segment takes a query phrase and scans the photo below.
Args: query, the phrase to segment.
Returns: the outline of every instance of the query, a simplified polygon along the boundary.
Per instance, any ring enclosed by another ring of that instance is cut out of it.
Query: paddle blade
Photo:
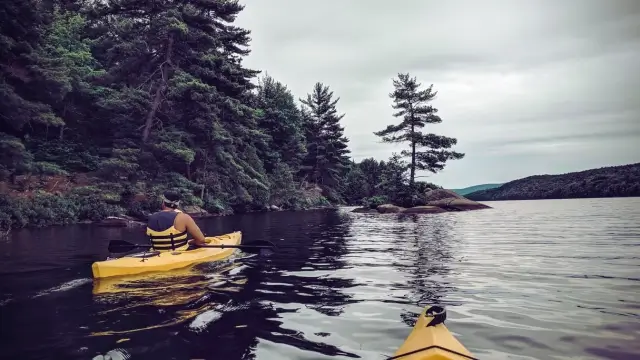
[[[201,247],[218,248],[236,248],[248,253],[254,253],[264,255],[272,254],[277,248],[275,244],[271,242],[263,240],[256,241],[252,241],[248,242],[238,245],[205,245]]]
[[[273,243],[269,241],[263,240],[259,240],[255,241],[242,242],[241,245],[242,246],[249,246],[253,247],[256,246],[265,247],[269,247],[276,248],[276,245]]]
[[[276,249],[275,247],[267,246],[246,246],[240,245],[238,246],[233,246],[243,251],[243,252],[255,254],[266,255],[266,256],[270,255],[274,253]]]
[[[108,251],[111,253],[119,253],[131,251],[137,248],[139,246],[126,241],[120,240],[111,240],[108,246]]]

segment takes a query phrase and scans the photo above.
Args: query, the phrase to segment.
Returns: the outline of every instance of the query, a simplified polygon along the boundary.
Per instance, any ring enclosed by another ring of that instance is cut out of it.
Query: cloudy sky
[[[432,126],[427,131],[458,138],[457,151],[466,153],[465,159],[449,162],[445,170],[426,179],[448,188],[462,187],[491,182],[504,182],[535,174],[553,174],[640,161],[640,0],[396,0],[392,1],[372,0],[240,0],[246,7],[235,23],[252,31],[252,54],[245,60],[248,67],[262,70],[288,86],[297,97],[303,97],[318,80],[329,85],[340,98],[338,110],[346,114],[343,121],[354,160],[372,157],[382,160],[403,148],[398,144],[384,144],[372,133],[395,121],[388,94],[392,91],[392,78],[400,72],[409,72],[425,85],[433,84],[439,95],[433,103],[444,122]]]

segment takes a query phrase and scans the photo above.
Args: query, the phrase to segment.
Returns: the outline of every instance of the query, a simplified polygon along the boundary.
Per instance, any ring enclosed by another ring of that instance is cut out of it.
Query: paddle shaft
[[[199,248],[201,247],[206,248],[236,248],[248,250],[270,249],[274,250],[276,248],[275,244],[268,241],[260,240],[262,241],[257,241],[246,244],[242,244],[234,245],[230,244],[210,245],[209,244],[203,245],[193,245]],[[110,242],[108,247],[110,252],[114,253],[119,252],[126,252],[138,248],[153,248],[153,244],[136,244],[121,240],[114,240]]]
[[[192,244],[195,246],[205,248],[257,248],[255,249],[262,248],[273,248],[273,246],[250,245],[200,245]],[[153,245],[146,244],[140,245],[136,244],[132,244],[132,246],[137,247],[142,247],[151,248],[152,246]]]

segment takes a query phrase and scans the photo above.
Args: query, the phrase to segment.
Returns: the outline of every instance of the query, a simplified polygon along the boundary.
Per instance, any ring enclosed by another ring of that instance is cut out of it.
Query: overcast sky
[[[320,81],[330,86],[339,98],[338,110],[346,114],[343,121],[353,158],[359,160],[368,157],[385,160],[395,151],[400,151],[404,145],[383,143],[372,133],[393,122],[391,103],[392,79],[400,72],[409,72],[426,86],[433,84],[439,95],[433,103],[444,122],[430,126],[427,131],[458,138],[456,150],[467,154],[464,159],[449,162],[444,171],[425,179],[448,188],[455,188],[493,182],[504,182],[536,174],[553,174],[640,161],[640,0],[446,0],[321,0],[240,0],[246,7],[235,23],[252,31],[251,55],[244,61],[248,67],[262,70],[287,85],[298,98],[310,92],[315,82]]]

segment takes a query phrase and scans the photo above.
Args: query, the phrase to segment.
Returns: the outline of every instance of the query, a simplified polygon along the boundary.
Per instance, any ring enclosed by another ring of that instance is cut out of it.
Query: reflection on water
[[[105,310],[95,312],[98,317],[106,317],[107,321],[101,323],[100,330],[93,332],[91,336],[119,335],[174,325],[193,320],[190,326],[195,329],[202,329],[210,322],[215,321],[214,311],[230,301],[229,293],[238,292],[247,279],[238,272],[245,266],[238,262],[231,262],[227,260],[211,264],[206,269],[201,265],[175,271],[132,276],[98,279],[93,281],[94,302],[99,306],[104,306]],[[114,314],[127,318],[126,325],[122,321],[112,324],[107,320]],[[105,328],[106,325],[116,325],[117,329]],[[133,326],[129,329],[122,329],[122,326]],[[149,316],[148,311],[153,312],[153,316]]]
[[[1,358],[38,359],[42,358],[97,359],[108,353],[114,359],[383,359],[393,353],[406,337],[424,305],[439,304],[448,307],[448,328],[478,357],[486,359],[627,359],[640,357],[640,223],[640,198],[551,201],[493,202],[494,210],[415,216],[355,214],[344,211],[287,212],[216,218],[201,223],[207,235],[242,230],[244,239],[274,241],[281,249],[268,258],[237,252],[225,261],[203,264],[173,272],[92,281],[90,263],[105,257],[109,239],[143,240],[139,229],[108,229],[82,225],[16,232],[11,239],[0,243],[0,266]]]

